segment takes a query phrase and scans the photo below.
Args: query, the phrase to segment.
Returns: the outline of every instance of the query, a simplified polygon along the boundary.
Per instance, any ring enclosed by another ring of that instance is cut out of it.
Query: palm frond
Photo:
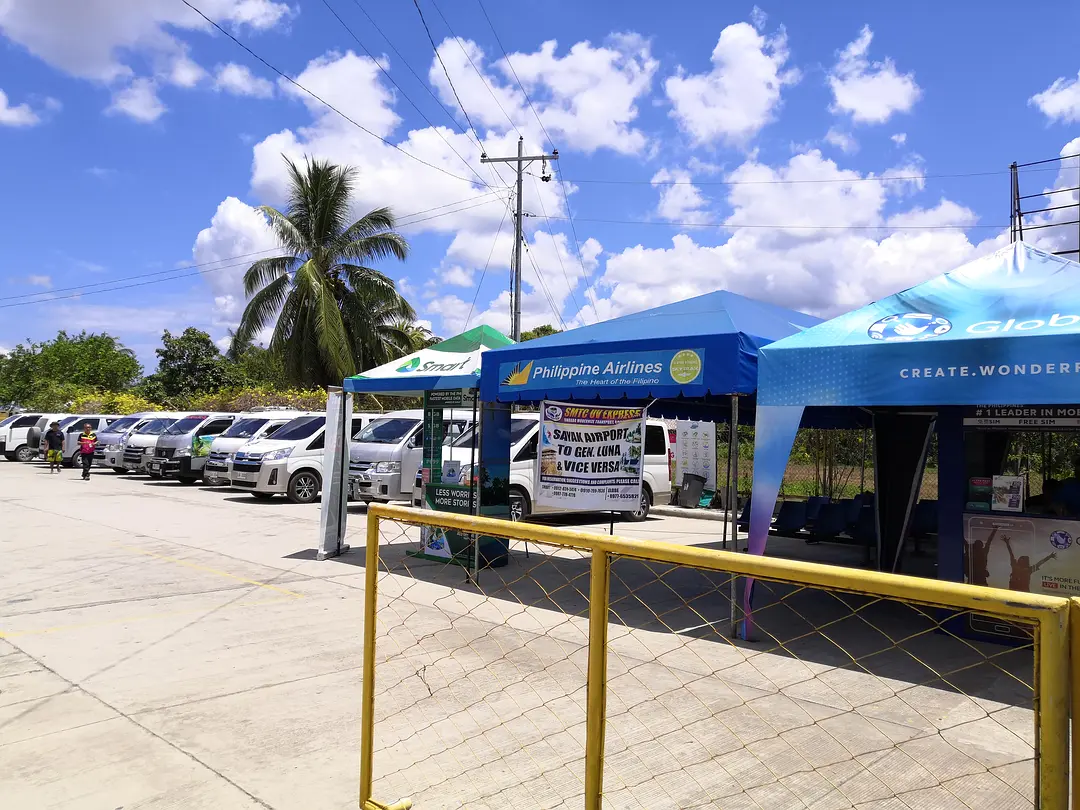
[[[279,278],[287,277],[292,265],[297,261],[295,257],[289,256],[276,257],[260,259],[253,263],[245,272],[243,281],[244,281],[245,294],[249,297]]]
[[[294,256],[301,256],[306,253],[308,247],[306,238],[289,216],[270,206],[260,206],[258,210],[267,218],[284,251]]]
[[[291,277],[283,275],[272,281],[254,294],[249,300],[242,317],[241,322],[233,336],[233,345],[250,343],[278,314],[289,295],[291,284]]]

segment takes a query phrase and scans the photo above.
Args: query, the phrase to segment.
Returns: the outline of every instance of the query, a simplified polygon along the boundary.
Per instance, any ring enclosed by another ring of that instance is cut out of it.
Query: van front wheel
[[[317,497],[321,488],[321,480],[316,472],[309,470],[301,470],[294,474],[290,480],[287,489],[287,497],[292,503],[305,504],[312,503]]]
[[[512,488],[509,497],[510,517],[510,521],[517,522],[527,519],[530,513],[530,506],[528,496],[525,492],[517,488]]]
[[[651,506],[651,496],[648,490],[643,487],[639,504],[638,509],[634,511],[623,512],[624,519],[631,522],[642,522],[648,517]]]
[[[23,463],[27,463],[31,461],[33,457],[32,452],[28,445],[21,445],[15,451],[14,456],[16,460]]]

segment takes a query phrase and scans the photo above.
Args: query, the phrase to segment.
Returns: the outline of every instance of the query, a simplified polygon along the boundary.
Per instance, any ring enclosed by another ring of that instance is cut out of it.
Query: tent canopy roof
[[[388,394],[407,396],[417,396],[432,390],[476,388],[479,380],[481,354],[489,349],[514,344],[509,338],[489,326],[482,325],[399,359],[346,379],[343,389],[355,393]]]
[[[778,341],[760,351],[758,404],[846,406],[1022,404],[1080,403],[1080,265],[1018,242],[921,284]]]
[[[482,361],[481,396],[485,401],[534,401],[546,398],[583,399],[582,390],[588,390],[587,399],[631,399],[752,393],[757,387],[756,359],[758,347],[820,322],[817,318],[726,291],[719,291],[488,352]],[[695,361],[684,352],[699,355],[700,373],[692,377]],[[676,359],[676,374],[670,372],[671,360]]]

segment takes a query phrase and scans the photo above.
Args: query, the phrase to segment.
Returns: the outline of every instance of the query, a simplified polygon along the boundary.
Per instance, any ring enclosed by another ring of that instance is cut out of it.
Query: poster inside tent
[[[696,474],[706,479],[704,490],[716,491],[716,463],[715,424],[711,422],[679,420],[676,423],[676,462],[674,484],[681,487],[684,473]]]
[[[590,406],[544,401],[541,408],[540,447],[537,461],[535,494],[537,505],[579,510],[632,511],[640,501],[644,463],[645,410],[641,408]]]

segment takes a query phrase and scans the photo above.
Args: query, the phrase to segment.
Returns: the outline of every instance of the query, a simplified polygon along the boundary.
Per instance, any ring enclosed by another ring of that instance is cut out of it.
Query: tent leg
[[[732,551],[738,552],[738,503],[737,499],[738,487],[738,396],[731,395],[731,411],[728,454],[729,458],[728,472],[728,502],[729,506],[727,524],[731,526]],[[737,637],[741,619],[738,615],[738,578],[732,574],[730,582],[731,625],[730,634],[733,639]]]
[[[352,395],[341,388],[330,386],[328,390],[323,468],[326,473],[323,482],[320,515],[320,540],[316,559],[321,561],[341,554],[349,550],[349,546],[343,542],[346,535],[348,512],[348,467],[350,430],[352,411]]]

